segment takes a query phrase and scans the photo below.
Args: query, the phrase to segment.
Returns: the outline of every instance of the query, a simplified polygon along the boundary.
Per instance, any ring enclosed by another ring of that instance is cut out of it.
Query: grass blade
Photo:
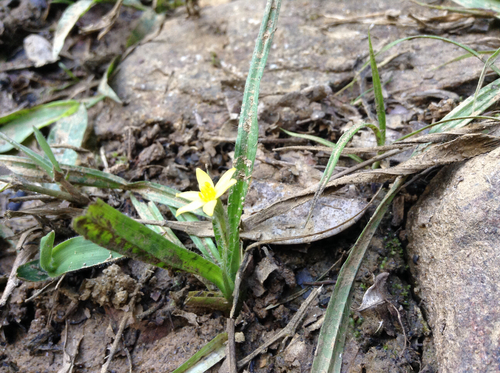
[[[372,46],[371,38],[370,33],[368,33],[369,49],[371,70],[372,74],[373,85],[376,107],[380,135],[377,139],[377,145],[381,146],[385,145],[386,133],[386,118],[384,100],[382,92],[382,86]],[[374,168],[378,167],[378,165],[374,163]]]
[[[223,357],[224,357],[225,343],[227,341],[228,337],[227,333],[221,333],[214,338],[209,342],[178,368],[171,373],[183,373],[189,370],[191,373],[193,368],[201,363],[204,364],[198,368],[195,372],[205,372],[209,369]],[[222,357],[216,361],[211,365],[209,367],[208,361],[213,361],[213,359],[209,359],[210,356],[215,353]]]
[[[496,0],[451,0],[454,2],[466,8],[481,9],[491,10],[495,12],[500,13],[500,5],[498,1]],[[498,14],[497,17],[499,17]]]
[[[221,265],[222,259],[220,254],[212,239],[208,237],[202,238],[192,235],[190,235],[191,240],[192,240],[198,249],[203,255],[207,259],[211,261],[217,265]],[[183,222],[189,222],[200,221],[194,214],[189,213],[185,213],[176,217],[178,221]],[[170,210],[175,217],[177,209],[169,206]]]
[[[336,144],[325,139],[316,136],[305,134],[300,134],[296,133],[280,128],[280,130],[290,136],[294,137],[301,138],[316,142],[320,144],[328,147],[335,148]]]
[[[314,141],[322,145],[329,147],[333,149],[336,147],[336,144],[325,139],[316,136],[304,134],[300,134],[281,129],[281,131],[282,131],[289,135],[293,137],[303,138],[312,141]],[[347,155],[349,157],[355,161],[360,163],[364,161],[359,157],[359,156],[351,154]]]
[[[39,106],[29,109],[25,109],[0,117],[1,132],[20,144],[33,133],[33,126],[39,129],[44,127],[74,113],[78,110],[79,105],[78,101],[68,100],[70,101],[59,101]],[[15,147],[11,144],[4,141],[0,141],[0,153],[7,152]]]
[[[370,242],[391,202],[399,188],[404,182],[405,178],[400,177],[394,183],[391,188],[378,207],[356,242],[353,247],[350,254],[339,273],[338,278],[325,315],[325,319],[321,329],[311,373],[336,372],[340,372],[342,357],[342,353],[345,340],[345,326],[347,318],[349,314],[351,298],[350,294],[356,275]]]
[[[320,181],[318,189],[315,194],[307,217],[305,223],[306,225],[309,220],[320,196],[324,190],[329,180],[332,175],[334,170],[343,150],[347,145],[354,135],[361,129],[365,127],[372,129],[377,137],[377,143],[380,137],[380,132],[377,127],[371,124],[364,123],[360,123],[353,126],[341,136],[334,150],[331,154],[328,162],[322,177]]]
[[[34,163],[42,169],[53,180],[54,175],[51,163],[40,155],[36,153],[30,149],[21,144],[20,144],[6,136],[4,133],[0,132],[0,139],[2,139],[13,147],[20,151],[23,151],[31,160]]]
[[[231,294],[226,291],[222,279],[222,272],[219,267],[195,253],[178,246],[143,225],[128,217],[98,199],[95,203],[91,204],[83,215],[73,220],[73,229],[89,240],[101,246],[135,259],[161,267],[168,266],[201,276],[214,283],[224,294],[229,299]]]
[[[465,50],[469,53],[477,58],[481,61],[484,62],[480,54],[473,49],[465,45],[454,40],[438,36],[432,35],[417,35],[403,38],[396,40],[388,44],[382,48],[374,55],[376,56],[382,53],[403,42],[412,40],[417,39],[434,39],[453,44]],[[334,95],[337,96],[347,89],[351,88],[355,83],[359,76],[359,72],[352,81]],[[491,67],[493,71],[500,75],[500,70],[494,64]],[[363,71],[371,63],[368,61],[364,64],[363,64],[359,71]]]
[[[494,63],[500,53],[500,48],[499,48],[490,56],[483,67],[474,95],[473,103],[472,107],[473,113],[475,110],[477,98],[483,84],[487,69]]]
[[[47,157],[51,163],[53,167],[57,172],[62,173],[62,171],[57,160],[56,159],[53,152],[42,133],[35,127],[33,127],[33,131],[40,147],[44,152]]]
[[[442,123],[433,127],[429,132],[432,133],[439,133],[454,128],[460,128],[471,122],[474,118],[473,117],[479,115],[500,100],[500,92],[499,88],[500,84],[500,79],[497,79],[480,90],[476,97],[475,110],[473,109],[474,103],[474,96],[470,96],[444,117],[441,121]],[[466,119],[459,119],[452,121],[448,120],[458,117],[471,117]]]
[[[145,220],[155,220],[160,222],[164,221],[163,216],[154,203],[146,203],[138,201],[132,194],[130,197],[132,202],[140,217]],[[146,224],[147,227],[152,230],[161,235],[166,235],[167,239],[168,239],[180,247],[185,248],[181,241],[177,237],[174,233],[170,228],[156,225],[150,225]]]
[[[245,87],[234,154],[234,166],[237,170],[237,182],[230,193],[228,201],[228,209],[230,240],[229,244],[231,269],[231,278],[236,275],[240,262],[240,250],[239,227],[244,201],[247,193],[257,149],[258,133],[257,111],[260,83],[277,24],[281,0],[268,0],[266,6],[261,26],[252,57],[250,68]]]

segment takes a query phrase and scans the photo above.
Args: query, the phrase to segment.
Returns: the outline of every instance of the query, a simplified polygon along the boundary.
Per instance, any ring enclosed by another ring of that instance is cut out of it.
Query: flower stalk
[[[183,192],[176,195],[192,202],[177,210],[176,216],[202,208],[205,214],[212,217],[213,230],[219,253],[222,260],[222,279],[225,287],[221,290],[227,300],[232,301],[232,295],[234,288],[234,280],[235,274],[232,269],[234,260],[240,256],[230,252],[230,238],[228,218],[227,212],[220,199],[223,194],[237,182],[232,177],[237,169],[233,168],[222,175],[218,183],[215,186],[208,174],[200,169],[196,169],[196,174],[199,186],[199,192]]]

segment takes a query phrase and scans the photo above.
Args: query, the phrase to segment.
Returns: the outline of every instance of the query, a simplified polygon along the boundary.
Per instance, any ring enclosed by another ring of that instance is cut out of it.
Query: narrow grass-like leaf
[[[81,147],[83,144],[84,137],[88,127],[88,115],[84,104],[80,104],[79,108],[73,115],[60,119],[51,129],[47,141],[50,145],[63,144],[77,147]],[[53,151],[57,160],[62,164],[75,165],[78,158],[77,153],[71,149],[57,149]]]
[[[403,185],[405,178],[398,178],[393,185],[376,210],[374,214],[354,245],[349,256],[343,265],[339,275],[325,315],[325,319],[321,329],[311,373],[336,372],[340,372],[343,348],[345,341],[345,327],[346,315],[349,315],[351,299],[350,294],[356,275],[370,242],[391,202],[400,186]]]
[[[121,55],[114,58],[109,65],[105,73],[101,79],[100,83],[98,87],[98,92],[103,95],[111,99],[120,104],[124,104],[123,103],[118,96],[110,86],[108,81],[117,67],[121,60]]]
[[[382,92],[382,86],[373,50],[370,33],[368,33],[370,64],[371,68],[373,85],[376,107],[377,116],[380,134],[380,135],[377,139],[377,145],[381,146],[385,145],[386,133],[386,118],[384,100]]]
[[[54,35],[52,55],[53,59],[56,60],[64,45],[64,42],[67,36],[78,20],[82,16],[97,2],[93,0],[80,0],[75,3],[71,5],[66,9],[61,17],[58,22]]]
[[[237,169],[237,181],[228,198],[228,211],[230,238],[229,248],[230,252],[231,277],[236,276],[240,263],[240,250],[239,227],[242,211],[252,172],[257,149],[258,131],[257,112],[260,83],[277,24],[281,0],[268,0],[266,6],[262,22],[250,65],[250,69],[245,86],[235,147],[234,162],[233,166]]]
[[[132,194],[130,197],[132,202],[140,217],[145,220],[154,220],[160,222],[165,221],[161,213],[153,202],[146,203],[138,201]],[[165,237],[180,247],[185,248],[182,243],[170,228],[156,225],[146,225],[148,228]]]
[[[325,139],[316,136],[304,134],[300,134],[285,130],[286,129],[282,129],[280,130],[293,137],[295,137],[302,138],[317,142],[322,145],[329,147],[333,149],[336,147],[336,144]],[[347,155],[349,157],[355,161],[360,163],[364,161],[359,157],[359,156],[351,154]]]
[[[353,126],[341,136],[335,148],[330,157],[324,172],[320,181],[318,189],[315,194],[307,217],[305,223],[306,224],[309,220],[320,196],[324,190],[329,180],[332,175],[334,170],[343,150],[355,134],[361,129],[365,127],[369,128],[374,132],[378,143],[381,136],[379,129],[375,126],[371,124],[365,123],[360,123]]]
[[[222,359],[225,355],[225,345],[224,345],[228,338],[227,333],[221,333],[214,338],[203,347],[197,352],[189,359],[179,367],[171,373],[183,373],[189,370],[191,372],[205,372],[210,369],[213,365]],[[195,370],[190,370],[198,366],[200,367]],[[212,354],[216,359],[211,358]]]
[[[411,0],[415,3],[424,7],[457,13],[472,15],[479,17],[492,17],[494,14],[494,9],[487,6],[491,3],[496,4],[499,2],[497,0],[493,0],[493,3],[488,0],[466,0],[464,1],[460,0],[454,1],[458,4],[462,5],[468,9],[430,4],[417,1],[418,0]],[[467,6],[462,4],[469,4]]]
[[[35,127],[33,127],[33,131],[40,147],[42,149],[54,168],[57,172],[62,172],[62,171],[55,157],[53,152],[42,133]]]
[[[473,49],[465,45],[454,40],[438,36],[430,35],[417,35],[403,38],[396,40],[388,44],[382,48],[374,55],[376,56],[382,53],[403,42],[412,40],[417,39],[434,39],[453,44],[465,50],[483,62],[480,54]],[[352,81],[343,88],[336,93],[335,92],[335,96],[339,95],[344,91],[352,87],[355,83],[359,76],[359,72]],[[491,67],[493,71],[500,75],[500,70],[494,64]],[[371,63],[368,61],[364,64],[363,64],[359,71],[363,71]]]
[[[122,257],[122,255],[99,246],[87,240],[80,236],[65,241],[54,247],[54,243],[55,235],[53,231],[41,239],[40,244],[40,268],[46,272],[49,277],[57,277],[65,273],[97,265]]]
[[[221,265],[222,259],[220,254],[212,239],[208,237],[202,238],[192,235],[189,236],[198,249],[206,259],[211,261],[217,265]],[[194,222],[199,220],[194,214],[190,213],[186,213],[176,216],[177,210],[169,205],[169,208],[172,213],[176,217],[178,221],[183,222]]]
[[[336,144],[325,139],[316,136],[305,134],[301,134],[295,133],[281,128],[279,129],[288,135],[294,137],[301,138],[316,142],[320,144],[328,147],[335,148]]]
[[[476,96],[470,96],[444,117],[441,121],[446,121],[439,125],[433,126],[429,133],[436,133],[443,132],[452,128],[460,128],[471,122],[475,118],[462,119],[458,119],[455,121],[447,121],[457,117],[473,117],[481,114],[494,104],[497,103],[500,98],[500,79],[497,79],[480,90]],[[475,110],[474,107],[474,97],[476,97],[475,106]]]
[[[437,70],[449,64],[456,62],[475,56],[470,53],[467,53],[460,56],[454,58],[432,69],[433,70]],[[495,50],[488,50],[484,51],[477,51],[478,54],[491,54],[495,52]]]
[[[226,291],[222,278],[222,272],[219,267],[195,253],[189,251],[176,245],[150,229],[130,218],[98,199],[97,201],[88,207],[85,214],[73,220],[73,227],[75,231],[97,244],[132,258],[161,267],[168,266],[199,275],[212,282],[219,288],[229,300],[231,296],[230,291]]]
[[[487,71],[495,61],[500,53],[500,48],[499,48],[490,56],[484,65],[482,70],[480,76],[474,95],[472,110],[475,111],[477,97],[479,93],[484,82],[484,79]]]
[[[39,106],[29,109],[25,109],[0,117],[0,131],[17,142],[20,143],[33,133],[33,126],[40,129],[62,118],[72,114],[77,110],[79,105],[78,101],[69,100],[71,101],[59,101]],[[13,145],[5,141],[0,141],[0,153],[6,152],[13,149]]]
[[[480,116],[468,116],[464,117],[456,117],[445,119],[439,121],[423,127],[419,129],[396,140],[395,143],[396,143],[410,137],[422,132],[428,129],[432,129],[434,127],[447,123],[452,122],[456,122],[460,123],[460,121],[471,120],[477,120],[482,119],[496,121],[500,121],[500,117]],[[464,126],[459,126],[457,123],[455,128],[459,128]]]
[[[145,198],[145,199],[173,207],[178,208],[185,206],[188,202],[176,197],[176,194],[180,192],[170,187],[156,183],[148,182],[141,181],[141,182],[130,183],[125,186],[124,189],[132,191],[139,194]],[[206,216],[201,210],[196,213],[202,216]]]
[[[129,183],[125,180],[117,176],[97,170],[89,168],[77,166],[72,166],[61,164],[61,168],[66,175],[67,173],[67,179],[70,184],[96,187],[101,188],[124,189]],[[30,151],[42,159],[35,161],[27,158],[14,156],[0,155],[0,161],[14,173],[35,181],[44,182],[52,182],[52,175],[49,180],[43,171],[52,171],[50,162],[27,148],[26,149]],[[38,162],[44,162],[44,166],[38,164]],[[3,136],[0,132],[0,138]]]
[[[46,174],[50,176],[51,180],[53,177],[53,171],[51,162],[46,159],[23,145],[18,143],[7,136],[4,133],[0,132],[0,139],[3,139],[4,141],[20,151],[22,151],[38,166],[43,170],[44,170]]]

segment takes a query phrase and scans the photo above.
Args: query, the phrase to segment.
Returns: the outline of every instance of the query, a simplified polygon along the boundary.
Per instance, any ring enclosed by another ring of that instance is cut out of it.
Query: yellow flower
[[[198,168],[196,170],[196,176],[198,181],[200,192],[186,192],[177,194],[176,197],[180,197],[192,201],[191,203],[179,209],[176,214],[177,216],[183,213],[193,211],[203,207],[203,211],[209,216],[213,216],[214,211],[218,198],[237,182],[232,177],[236,171],[236,168],[232,168],[222,175],[218,183],[214,186],[213,182],[207,173]]]

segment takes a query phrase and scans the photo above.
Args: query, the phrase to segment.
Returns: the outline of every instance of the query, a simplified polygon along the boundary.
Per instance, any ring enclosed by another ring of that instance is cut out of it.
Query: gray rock
[[[120,64],[120,69],[110,84],[120,98],[129,104],[123,107],[112,103],[95,118],[95,133],[101,138],[116,138],[128,126],[140,126],[158,124],[162,129],[171,128],[181,123],[198,128],[201,137],[208,132],[217,134],[228,120],[237,118],[244,85],[266,1],[234,1],[217,7],[202,9],[201,18],[176,17],[166,21],[160,34],[148,43],[140,46]],[[292,124],[283,126],[292,130],[295,121],[307,119],[317,109],[309,107],[309,102],[318,102],[340,89],[353,78],[355,70],[368,55],[367,24],[357,23],[339,24],[322,15],[350,16],[361,13],[399,12],[394,20],[402,24],[409,19],[405,15],[412,12],[407,3],[396,0],[369,2],[357,0],[331,1],[311,0],[305,5],[299,2],[283,2],[279,22],[260,89],[260,122],[276,122],[276,111],[280,109],[283,122],[289,117]],[[391,94],[404,100],[413,92],[460,87],[478,76],[484,65],[473,58],[460,61],[459,72],[456,64],[448,64],[436,70],[434,68],[464,53],[452,45],[436,40],[418,39],[398,46],[383,55],[398,53],[391,66],[385,66],[383,70],[392,72],[392,79],[385,87]],[[376,48],[407,35],[407,28],[379,25],[371,31]],[[278,106],[279,100],[297,96],[304,98],[304,107],[292,108]],[[455,35],[457,41],[466,43],[467,36]],[[227,136],[226,130],[218,135]],[[197,114],[202,121],[196,121]]]
[[[430,184],[417,204],[411,209],[408,220],[409,254],[414,260],[409,262],[417,283],[415,291],[422,299],[429,324],[432,328],[440,372],[500,372],[500,295],[499,284],[500,260],[500,152],[500,147],[490,153],[479,156],[464,163],[444,168]]]

